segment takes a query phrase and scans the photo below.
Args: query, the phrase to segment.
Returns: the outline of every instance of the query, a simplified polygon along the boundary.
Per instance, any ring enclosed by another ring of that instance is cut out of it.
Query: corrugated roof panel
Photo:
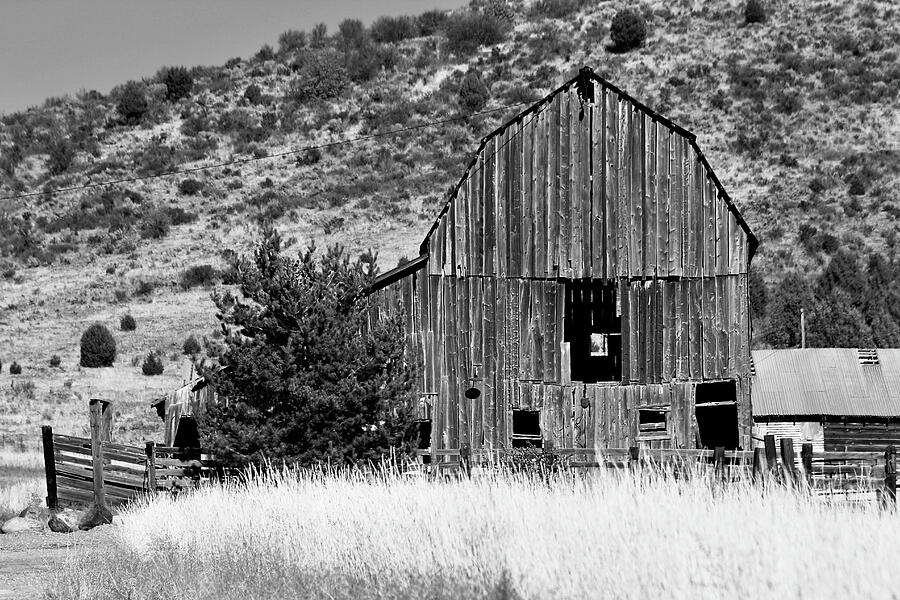
[[[878,350],[878,364],[861,366],[858,349],[830,348],[763,350],[752,352],[757,374],[751,378],[752,408],[755,417],[797,415],[846,416],[868,416],[889,417],[900,416],[900,349]]]

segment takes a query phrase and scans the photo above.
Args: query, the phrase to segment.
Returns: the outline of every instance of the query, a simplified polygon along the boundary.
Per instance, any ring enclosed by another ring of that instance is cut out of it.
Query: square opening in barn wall
[[[622,340],[621,331],[621,308],[617,301],[616,282],[599,280],[576,280],[565,282],[565,307],[564,338],[570,348],[570,371],[572,380],[589,383],[620,381]]]
[[[667,433],[667,428],[666,424],[667,418],[667,411],[659,409],[647,409],[643,408],[639,410],[639,436],[644,437],[656,437],[661,436],[665,437]]]
[[[736,382],[731,380],[701,383],[696,386],[695,399],[695,408],[698,428],[699,446],[706,448],[723,447],[727,449],[737,449],[739,444]]]
[[[541,422],[540,411],[534,410],[512,410],[512,447],[517,448],[530,447],[541,448],[543,444],[541,429]]]
[[[431,419],[420,419],[415,422],[418,437],[417,450],[429,450],[431,447],[432,421]],[[426,455],[422,457],[422,463],[430,463],[431,457]]]

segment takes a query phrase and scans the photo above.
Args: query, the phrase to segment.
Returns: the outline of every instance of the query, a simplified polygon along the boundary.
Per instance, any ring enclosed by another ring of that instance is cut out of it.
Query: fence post
[[[886,501],[892,505],[896,505],[896,462],[895,447],[892,445],[888,445],[885,451],[885,481]]]
[[[461,445],[459,458],[460,460],[460,467],[465,475],[469,478],[471,478],[471,471],[470,458],[471,454],[470,449],[470,445],[467,441]]]
[[[755,481],[760,481],[764,479],[766,471],[767,463],[765,459],[765,449],[758,447],[754,449],[752,469],[752,479]]]
[[[639,447],[633,446],[629,448],[629,468],[633,471],[637,469],[641,465],[639,464],[640,458],[640,452]]]
[[[54,448],[53,440],[52,427],[45,424],[42,428],[42,438],[47,490],[47,496],[46,500],[48,508],[52,511],[58,509],[58,497]]]
[[[811,443],[803,443],[801,447],[801,460],[803,467],[806,485],[811,488],[813,484],[813,468],[812,461],[813,447]]]
[[[724,463],[725,455],[725,451],[724,447],[718,446],[714,448],[714,470],[716,478],[724,480],[725,478],[725,467]]]
[[[92,453],[93,483],[95,504],[99,506],[105,506],[105,492],[103,480],[103,470],[101,436],[102,406],[102,401],[97,399],[91,399],[89,403],[90,412],[91,445]]]
[[[795,457],[794,453],[793,440],[790,438],[780,438],[780,445],[781,455],[782,461],[782,465],[785,477],[787,483],[796,483]]]
[[[147,458],[147,479],[148,483],[147,486],[149,492],[155,494],[157,491],[157,486],[155,462],[155,442],[150,441],[146,443],[145,451]]]
[[[767,465],[769,471],[775,471],[777,467],[776,440],[774,434],[766,434],[764,437],[764,443]]]

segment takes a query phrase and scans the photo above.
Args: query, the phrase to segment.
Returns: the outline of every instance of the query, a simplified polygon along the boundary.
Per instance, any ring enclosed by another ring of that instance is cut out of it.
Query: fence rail
[[[47,503],[50,508],[96,503],[99,496],[109,506],[119,506],[145,494],[163,491],[175,492],[196,487],[204,476],[210,473],[211,457],[202,450],[158,446],[149,441],[144,448],[103,441],[95,444],[92,438],[83,438],[52,433],[51,426],[42,426],[42,436],[47,486]]]
[[[502,465],[514,465],[517,458],[540,458],[543,464],[572,469],[638,469],[650,466],[677,471],[698,465],[707,466],[716,477],[724,481],[769,479],[792,485],[804,485],[819,493],[863,491],[875,493],[883,499],[896,502],[896,455],[894,446],[888,446],[885,452],[861,451],[832,451],[814,452],[812,444],[802,443],[800,456],[795,456],[793,439],[785,438],[778,440],[772,435],[765,435],[763,447],[752,450],[701,449],[615,448],[555,448],[551,443],[528,452],[520,449],[485,449],[473,450],[466,446],[454,449],[418,450],[419,468],[429,473],[456,472],[470,476],[473,467],[493,468]]]

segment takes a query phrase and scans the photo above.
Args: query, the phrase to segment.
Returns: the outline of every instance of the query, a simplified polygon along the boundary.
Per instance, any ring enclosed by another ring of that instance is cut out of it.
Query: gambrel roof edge
[[[551,101],[557,95],[566,91],[573,85],[581,85],[585,78],[589,78],[631,104],[671,131],[687,139],[705,170],[707,176],[714,184],[730,212],[747,235],[749,248],[748,261],[752,259],[758,247],[759,242],[719,179],[715,174],[696,141],[696,135],[661,115],[613,84],[599,76],[590,67],[583,67],[575,77],[566,82],[530,107],[483,137],[471,160],[440,211],[420,246],[420,257],[429,254],[429,240],[439,226],[441,220],[450,208],[453,200],[477,163],[478,158],[490,140]]]

